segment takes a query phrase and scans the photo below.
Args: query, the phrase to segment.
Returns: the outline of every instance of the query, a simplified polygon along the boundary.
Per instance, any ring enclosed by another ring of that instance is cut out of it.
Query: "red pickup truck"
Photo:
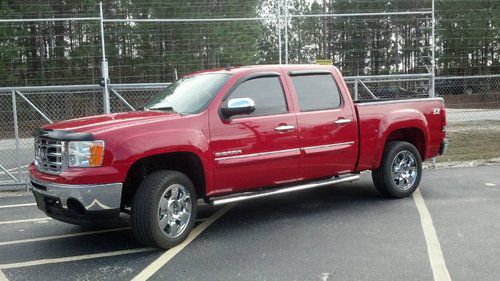
[[[185,239],[195,224],[198,198],[216,205],[357,180],[361,171],[371,170],[375,187],[384,195],[395,198],[409,196],[418,186],[422,173],[422,161],[443,154],[447,144],[445,137],[446,116],[443,99],[353,101],[339,70],[331,66],[303,65],[267,65],[223,69],[193,73],[169,85],[139,111],[88,117],[54,123],[40,128],[35,135],[35,161],[29,166],[32,188],[39,208],[49,216],[64,222],[83,224],[119,216],[120,212],[130,213],[134,234],[141,243],[163,248],[173,247]]]

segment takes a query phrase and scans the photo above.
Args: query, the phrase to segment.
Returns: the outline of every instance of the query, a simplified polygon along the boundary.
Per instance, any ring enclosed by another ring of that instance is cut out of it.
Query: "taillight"
[[[441,124],[442,130],[444,133],[446,130],[446,113],[445,108],[442,108],[440,111],[441,120]]]

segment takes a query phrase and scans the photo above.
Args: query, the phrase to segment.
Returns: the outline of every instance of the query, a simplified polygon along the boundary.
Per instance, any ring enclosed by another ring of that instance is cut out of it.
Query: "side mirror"
[[[231,117],[231,116],[243,114],[248,114],[252,113],[255,109],[255,102],[250,98],[233,98],[235,99],[230,99],[227,103],[227,105],[222,106],[221,109],[221,113],[227,118]]]

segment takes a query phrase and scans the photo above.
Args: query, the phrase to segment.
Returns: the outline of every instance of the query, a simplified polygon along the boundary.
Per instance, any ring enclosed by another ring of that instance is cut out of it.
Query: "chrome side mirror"
[[[235,115],[248,114],[252,113],[255,109],[255,102],[250,98],[233,98],[235,99],[231,99],[226,103],[228,104],[221,107],[221,112],[224,116],[224,117],[228,118]]]

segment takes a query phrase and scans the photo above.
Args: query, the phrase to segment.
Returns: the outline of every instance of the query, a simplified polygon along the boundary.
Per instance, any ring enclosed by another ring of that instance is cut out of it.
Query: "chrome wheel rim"
[[[401,190],[407,190],[411,188],[415,182],[417,177],[418,173],[415,157],[411,152],[405,150],[398,153],[394,158],[392,164],[392,179],[396,186]]]
[[[180,184],[171,184],[164,192],[159,200],[158,213],[158,220],[159,226],[165,236],[169,238],[175,238],[181,235],[187,227],[191,219],[192,205],[190,196],[187,188]]]

